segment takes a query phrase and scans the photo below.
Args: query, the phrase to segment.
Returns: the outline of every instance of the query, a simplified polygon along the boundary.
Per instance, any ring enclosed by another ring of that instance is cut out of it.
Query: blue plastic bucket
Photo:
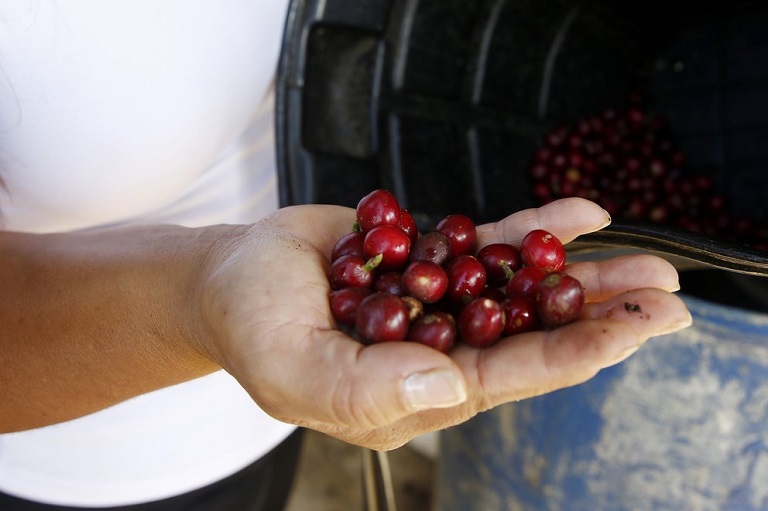
[[[491,410],[441,434],[435,508],[441,511],[525,510],[548,511],[734,510],[768,510],[768,316],[684,296],[695,321],[690,329],[653,339],[628,361],[603,371],[585,384]]]

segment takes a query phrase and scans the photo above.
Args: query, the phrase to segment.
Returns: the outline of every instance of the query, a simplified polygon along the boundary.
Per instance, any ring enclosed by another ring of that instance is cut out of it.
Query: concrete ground
[[[362,511],[364,507],[361,449],[344,443],[330,437],[315,432],[307,431],[304,440],[302,455],[292,495],[285,511]],[[388,454],[396,497],[397,511],[428,511],[432,504],[432,485],[434,470],[432,459],[411,446],[407,445]]]

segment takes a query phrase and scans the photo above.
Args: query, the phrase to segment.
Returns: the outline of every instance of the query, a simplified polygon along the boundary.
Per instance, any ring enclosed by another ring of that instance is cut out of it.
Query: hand
[[[480,350],[459,345],[446,355],[416,343],[400,342],[382,343],[366,347],[335,328],[328,304],[327,260],[334,242],[352,228],[354,210],[333,206],[302,206],[283,209],[252,227],[251,231],[218,260],[203,292],[203,316],[211,334],[211,350],[221,365],[237,378],[259,406],[279,420],[318,430],[347,442],[379,450],[396,448],[418,435],[458,424],[492,407],[584,382],[603,368],[624,360],[649,338],[687,327],[692,320],[683,302],[671,293],[679,288],[677,272],[668,262],[650,255],[628,256],[605,261],[574,264],[566,270],[582,282],[588,299],[581,320],[552,331],[533,332],[503,339],[491,347]],[[609,222],[607,214],[595,204],[581,199],[564,199],[538,209],[520,211],[497,223],[478,226],[479,246],[502,241],[516,244],[533,228],[547,229],[566,243],[580,234],[597,230]],[[643,314],[626,310],[625,303],[640,304]]]

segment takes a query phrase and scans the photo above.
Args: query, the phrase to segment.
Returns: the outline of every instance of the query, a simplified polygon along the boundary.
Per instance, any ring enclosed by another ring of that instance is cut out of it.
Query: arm
[[[201,344],[204,340],[200,327],[198,278],[213,247],[225,246],[243,232],[243,227],[217,227],[202,229],[188,229],[171,226],[156,226],[42,235],[7,232],[0,233],[0,380],[0,431],[24,429],[61,421],[89,413],[142,393],[209,373],[218,368]]]
[[[38,236],[10,234],[0,237],[0,250],[9,255],[0,265],[2,297],[0,332],[0,385],[11,390],[0,404],[4,430],[47,424],[97,410],[137,394],[199,376],[222,367],[232,374],[267,413],[280,420],[309,427],[352,443],[376,449],[392,449],[421,434],[457,424],[488,408],[583,382],[604,368],[624,359],[651,337],[686,327],[692,321],[684,303],[670,292],[678,290],[677,273],[667,262],[652,256],[637,256],[571,266],[587,290],[588,304],[581,320],[556,330],[518,335],[481,351],[461,345],[447,355],[415,343],[395,342],[365,347],[336,329],[328,305],[327,257],[336,240],[351,229],[355,211],[337,206],[304,206],[283,209],[252,226],[185,229],[174,227],[140,227],[114,231]],[[608,220],[604,211],[589,201],[570,199],[512,215],[497,223],[479,227],[480,244],[518,240],[532,228],[544,227],[566,242],[580,234],[601,228]],[[643,319],[625,311],[624,302],[642,303]]]

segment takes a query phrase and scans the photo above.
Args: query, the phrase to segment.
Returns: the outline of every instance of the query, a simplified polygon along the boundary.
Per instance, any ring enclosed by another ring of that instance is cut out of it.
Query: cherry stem
[[[374,270],[381,263],[383,259],[383,254],[379,254],[375,256],[368,259],[363,268],[366,272],[370,272]]]
[[[505,261],[500,261],[499,264],[503,270],[504,274],[508,281],[511,280],[514,275],[514,271],[510,268],[509,264]]]

